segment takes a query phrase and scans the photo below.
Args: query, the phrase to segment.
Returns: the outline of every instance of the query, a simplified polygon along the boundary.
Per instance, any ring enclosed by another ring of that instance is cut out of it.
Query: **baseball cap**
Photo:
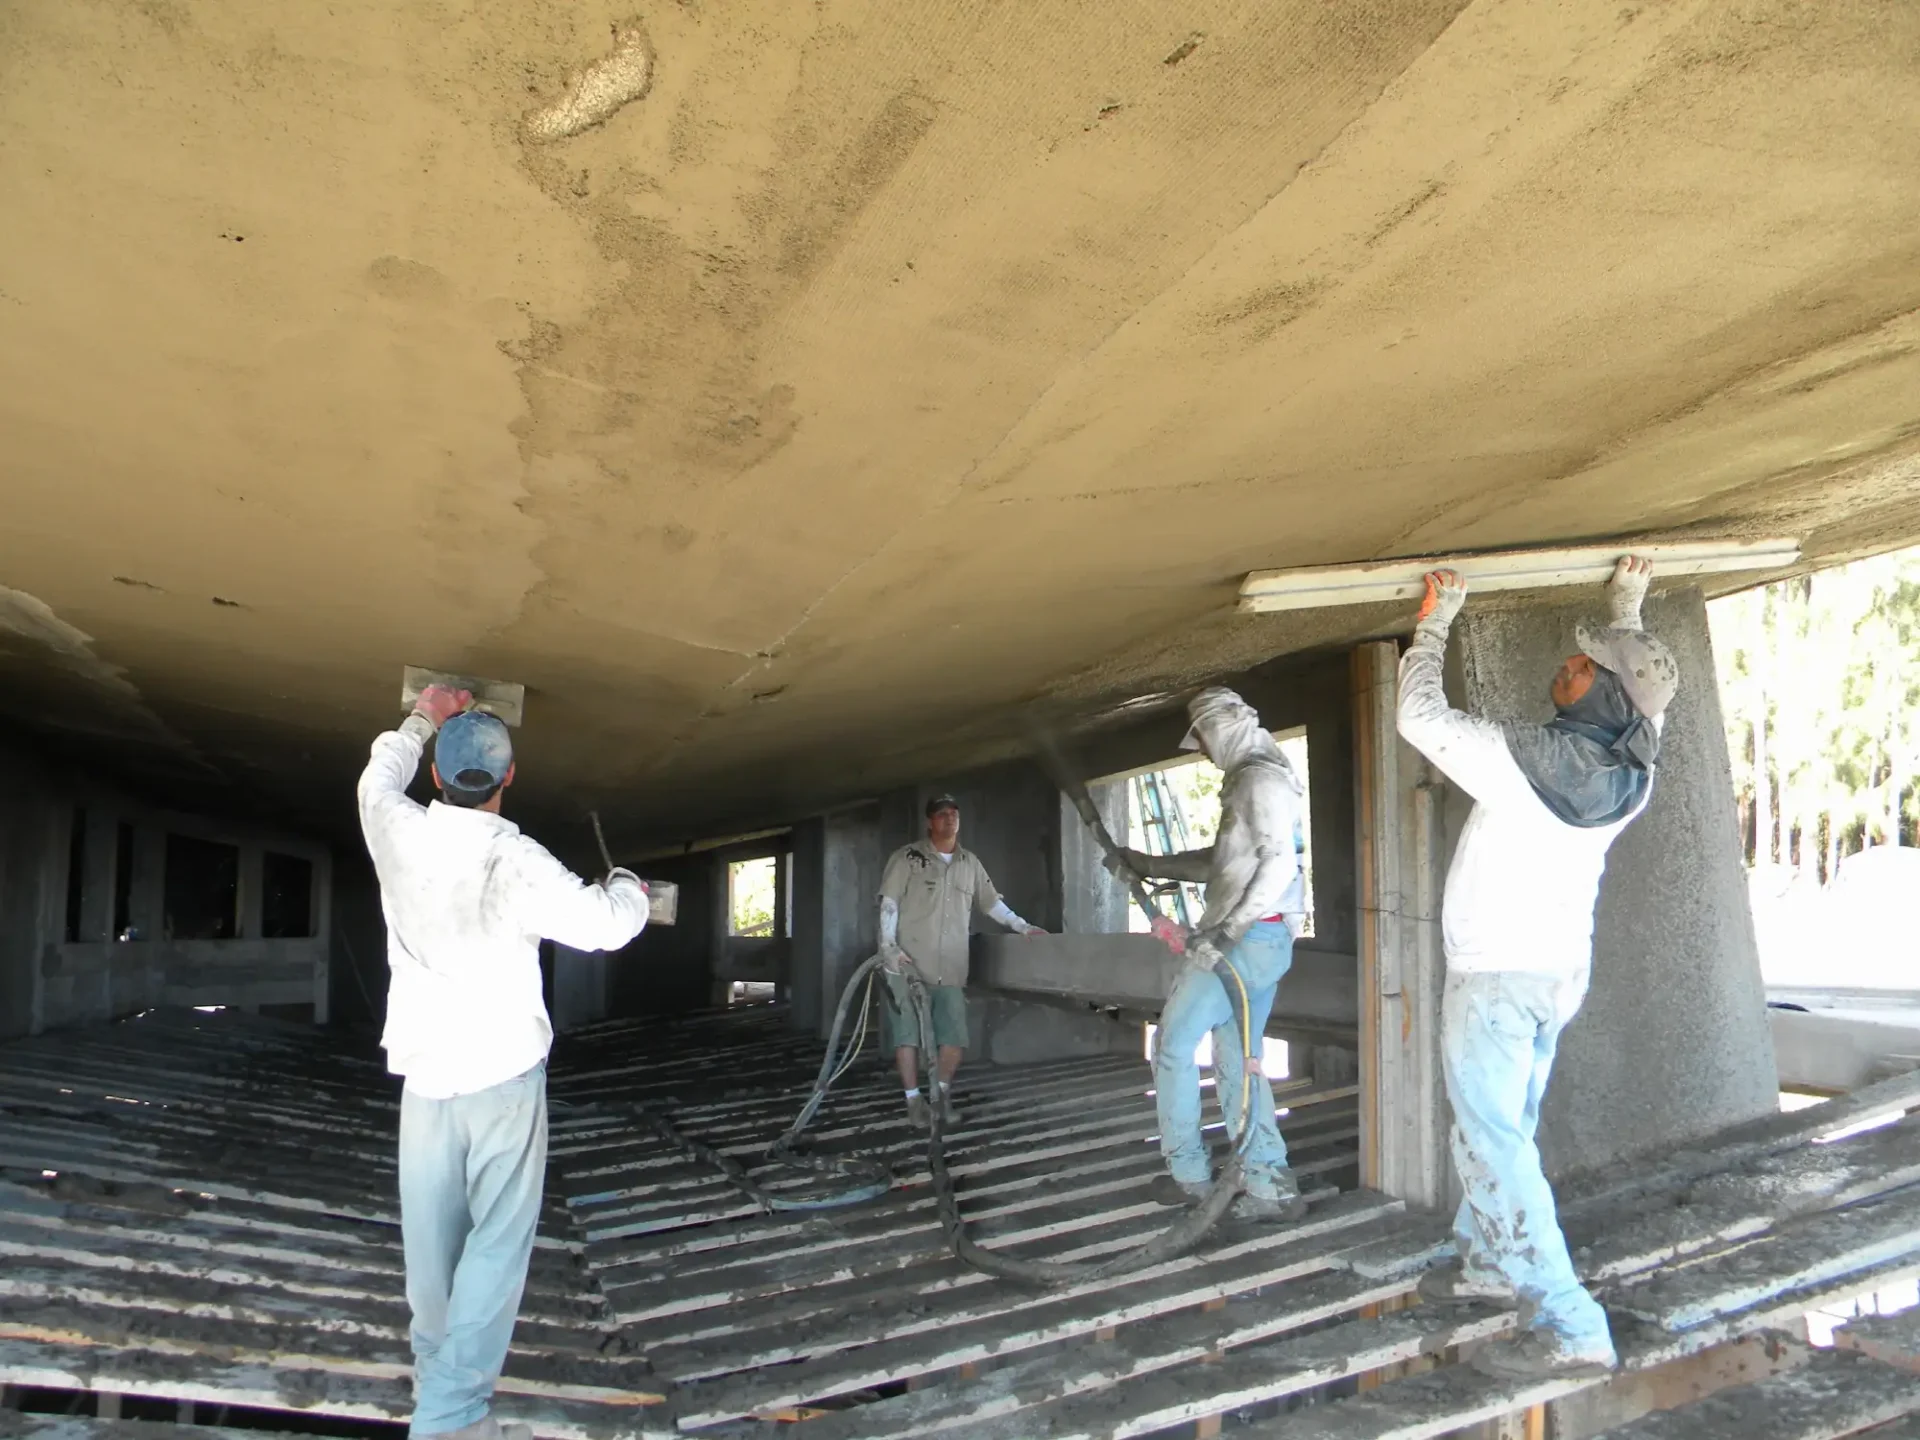
[[[925,810],[926,817],[930,819],[941,810],[950,808],[956,810],[960,808],[958,801],[949,793],[942,793],[931,798],[927,803]]]
[[[434,761],[444,787],[478,793],[495,789],[504,784],[513,762],[512,744],[507,726],[494,715],[479,711],[468,711],[448,719],[437,734]]]
[[[1575,627],[1576,642],[1581,652],[1616,675],[1638,712],[1650,720],[1660,715],[1671,701],[1678,688],[1678,666],[1669,648],[1660,640],[1644,630],[1592,627],[1582,624]]]

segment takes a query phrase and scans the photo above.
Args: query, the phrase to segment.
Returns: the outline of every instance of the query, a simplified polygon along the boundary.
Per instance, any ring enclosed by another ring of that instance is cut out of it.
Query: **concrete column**
[[[262,936],[264,907],[264,849],[257,842],[242,842],[239,847],[236,935],[241,938],[256,939]]]
[[[1648,810],[1613,844],[1597,907],[1592,987],[1585,1008],[1564,1036],[1544,1112],[1541,1141],[1550,1173],[1590,1168],[1666,1143],[1683,1142],[1777,1109],[1777,1077],[1746,885],[1735,826],[1735,805],[1704,600],[1699,590],[1687,589],[1648,602],[1645,621],[1673,650],[1681,671],[1681,689],[1668,713],[1655,792]],[[1574,651],[1573,623],[1605,615],[1597,589],[1572,604],[1470,609],[1455,629],[1453,692],[1469,709],[1499,718],[1544,719],[1552,712],[1546,691],[1558,662]],[[1468,807],[1456,794],[1446,805],[1448,854]]]
[[[1062,903],[1062,930],[1072,934],[1118,934],[1127,932],[1129,896],[1125,885],[1105,868],[1103,854],[1070,802],[1061,795],[1057,823],[1060,836],[1060,864]],[[1128,791],[1125,782],[1113,782],[1092,787],[1090,795],[1110,834],[1124,845],[1128,831],[1129,809]]]
[[[881,806],[875,804],[802,822],[792,831],[792,936],[790,966],[793,1023],[797,1028],[825,1036],[848,976],[877,949],[877,895],[884,858]]]
[[[86,942],[99,942],[113,939],[112,922],[115,860],[119,814],[117,808],[105,802],[104,798],[95,798],[86,806],[86,829],[79,940]]]

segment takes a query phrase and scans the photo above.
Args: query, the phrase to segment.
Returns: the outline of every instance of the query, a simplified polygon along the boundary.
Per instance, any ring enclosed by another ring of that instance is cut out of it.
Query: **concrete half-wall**
[[[159,1005],[289,1006],[324,1022],[330,1011],[331,854],[325,845],[299,836],[155,807],[53,763],[21,744],[0,748],[0,1038],[117,1018]],[[218,937],[177,933],[167,883],[170,847],[194,844],[215,849],[232,866],[231,911]]]

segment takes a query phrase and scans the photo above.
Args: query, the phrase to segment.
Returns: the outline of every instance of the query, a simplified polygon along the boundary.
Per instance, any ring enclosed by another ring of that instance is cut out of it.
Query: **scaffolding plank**
[[[1601,1433],[1595,1440],[1765,1440],[1835,1440],[1920,1409],[1920,1374],[1879,1363],[1864,1356],[1844,1351],[1815,1351],[1802,1367],[1755,1383],[1727,1388],[1696,1402],[1670,1410],[1654,1412]]]

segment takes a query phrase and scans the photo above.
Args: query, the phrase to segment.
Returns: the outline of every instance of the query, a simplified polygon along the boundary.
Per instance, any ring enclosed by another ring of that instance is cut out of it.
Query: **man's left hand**
[[[1042,927],[1030,924],[1024,927],[1020,933],[1025,936],[1042,936],[1050,933]]]

